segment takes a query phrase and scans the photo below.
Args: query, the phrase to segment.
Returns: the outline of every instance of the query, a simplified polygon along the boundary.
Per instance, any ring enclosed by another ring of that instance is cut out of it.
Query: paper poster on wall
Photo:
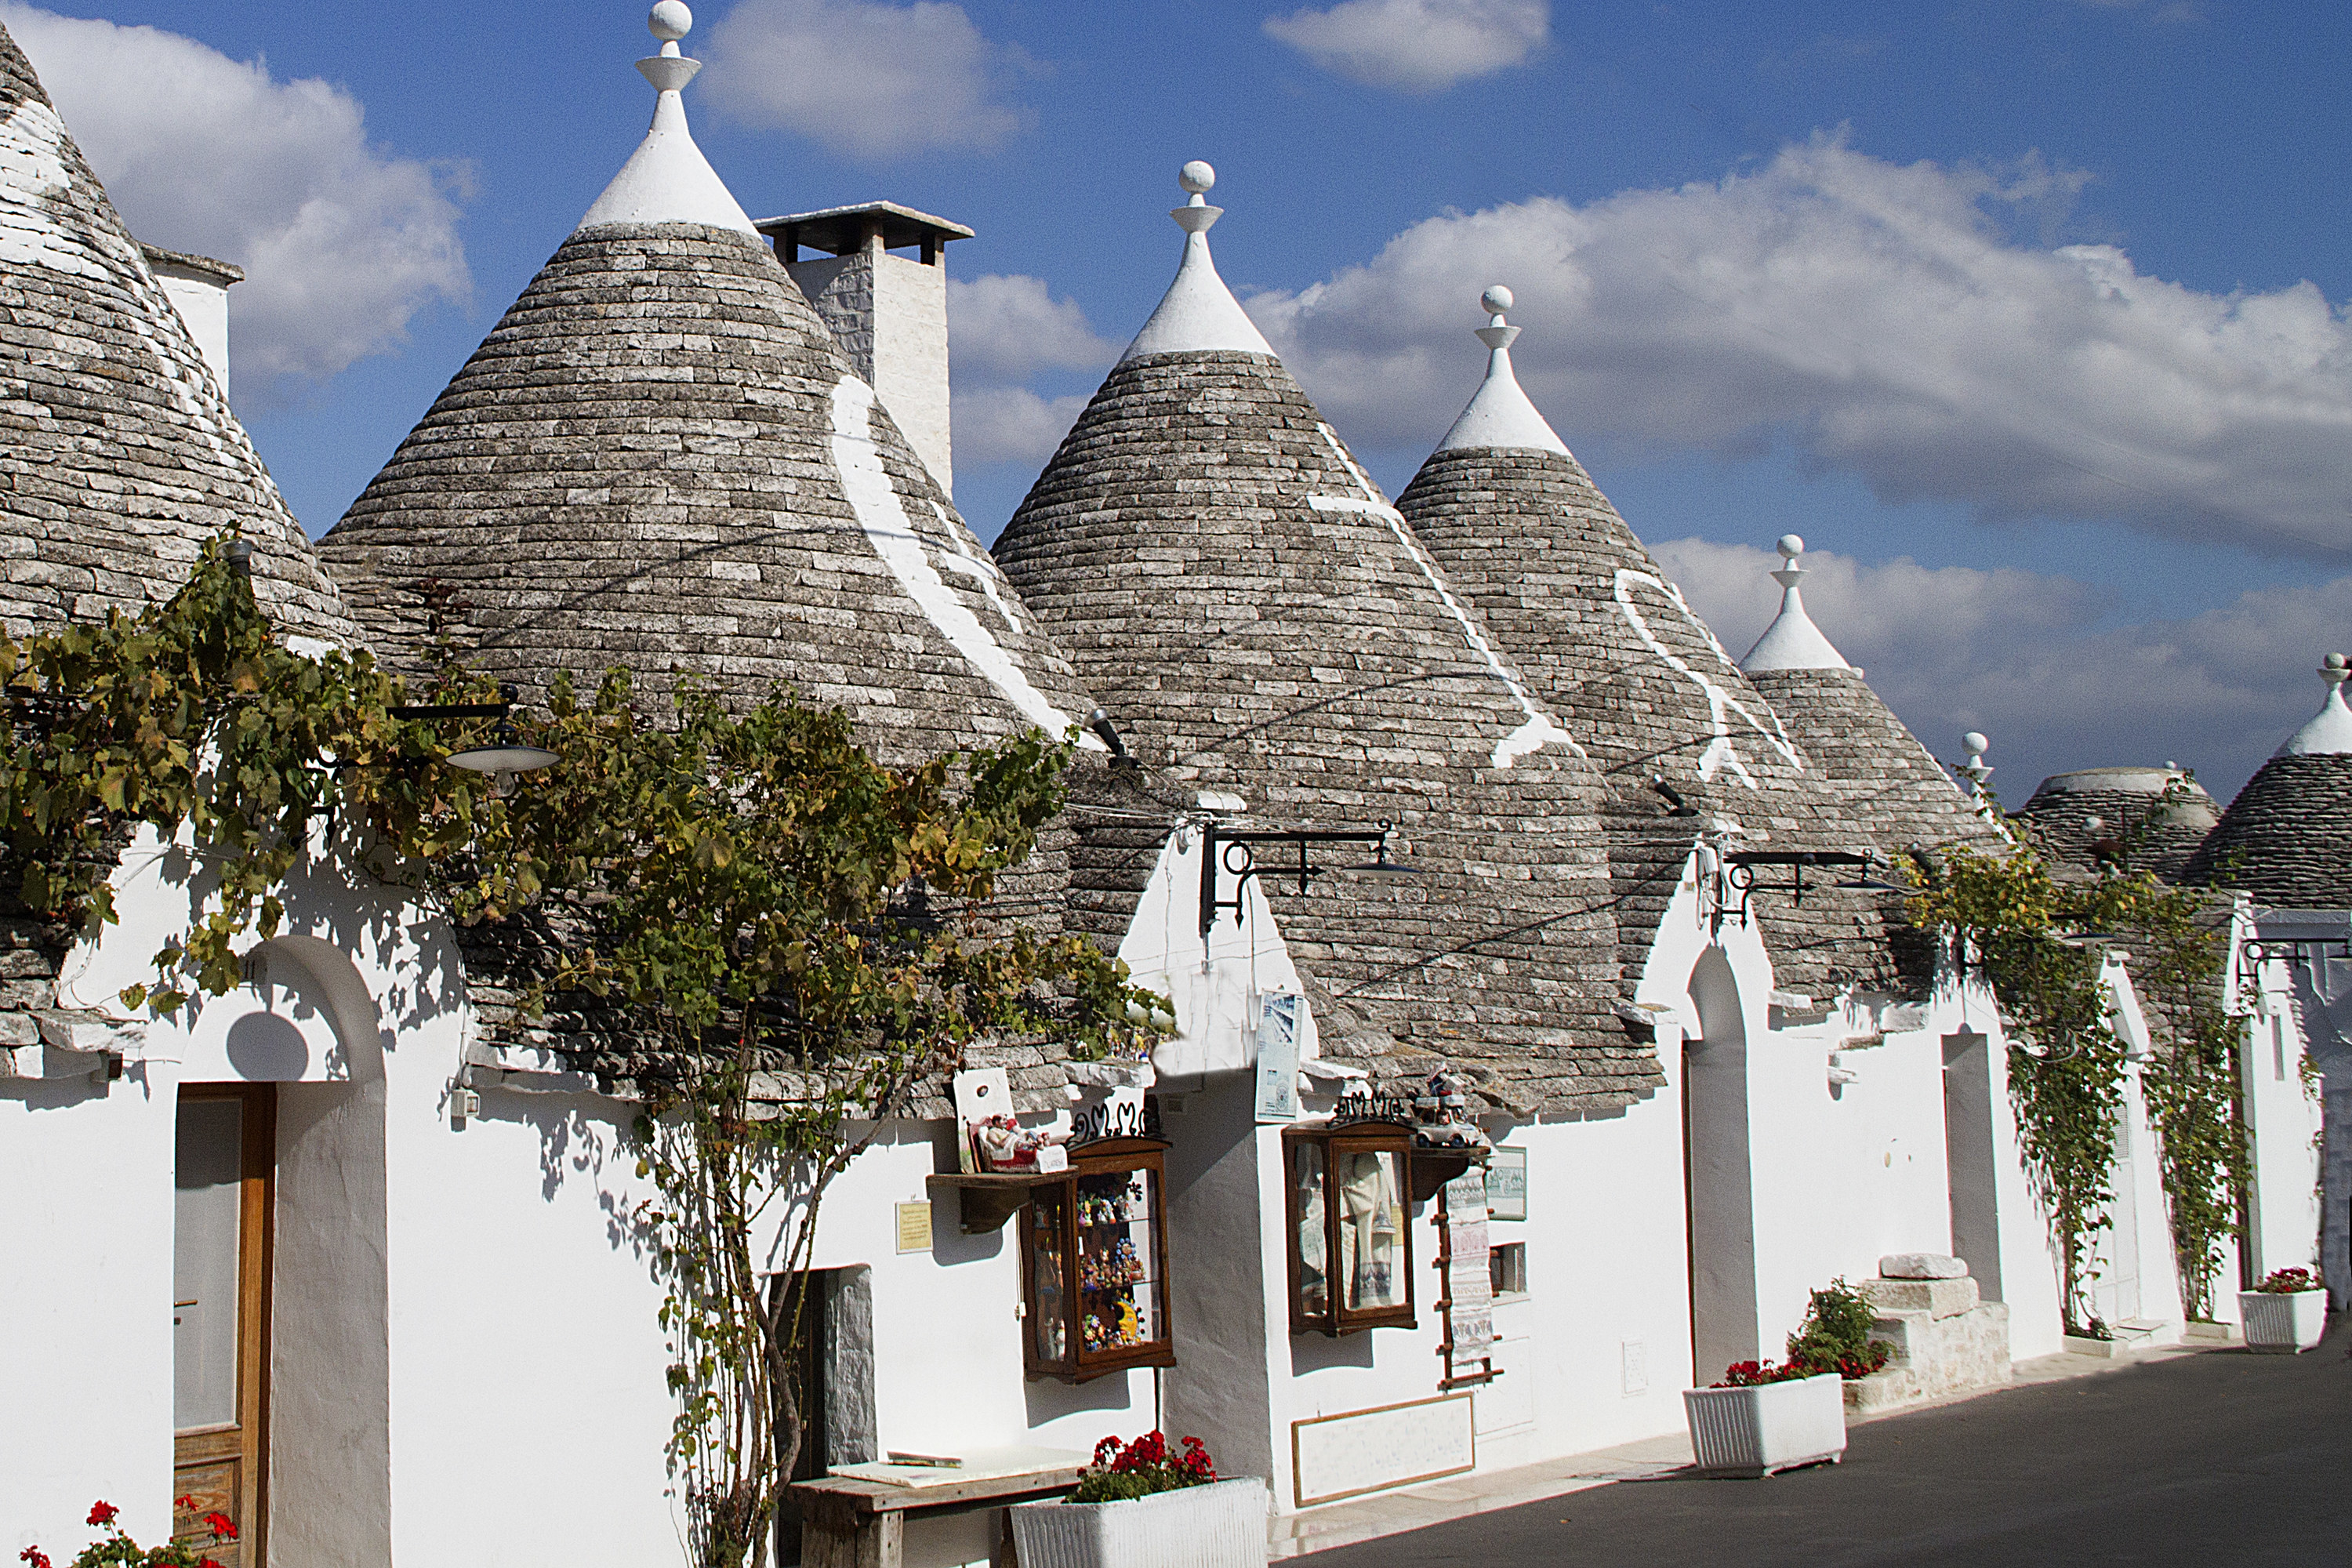
[[[1300,1113],[1297,1085],[1300,1057],[1304,998],[1295,994],[1276,992],[1262,995],[1257,1032],[1255,1121],[1260,1124],[1285,1123],[1296,1121]]]
[[[900,1254],[929,1252],[933,1247],[932,1207],[929,1201],[896,1204],[897,1251]]]
[[[1527,1218],[1527,1150],[1518,1148],[1498,1147],[1493,1151],[1486,1176],[1487,1198],[1491,1215],[1494,1219],[1522,1221]]]

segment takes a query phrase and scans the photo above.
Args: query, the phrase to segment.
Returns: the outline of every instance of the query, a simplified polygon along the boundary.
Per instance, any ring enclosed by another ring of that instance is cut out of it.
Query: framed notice
[[[1293,1423],[1294,1494],[1297,1507],[1304,1508],[1466,1472],[1475,1466],[1473,1399],[1461,1394]]]
[[[931,1251],[933,1243],[931,1203],[926,1201],[896,1204],[897,1252],[903,1254]]]
[[[1499,1220],[1524,1221],[1527,1217],[1527,1151],[1522,1148],[1498,1147],[1493,1150],[1486,1173],[1486,1194],[1491,1217]]]

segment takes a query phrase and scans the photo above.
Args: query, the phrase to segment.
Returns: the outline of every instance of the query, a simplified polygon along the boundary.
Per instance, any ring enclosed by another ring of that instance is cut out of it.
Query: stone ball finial
[[[1490,313],[1499,315],[1514,308],[1515,297],[1508,286],[1497,283],[1487,288],[1481,295],[1481,305]]]
[[[2331,683],[2340,683],[2352,675],[2352,661],[2348,661],[2346,655],[2339,653],[2330,653],[2325,657],[2322,667],[2318,672]]]
[[[649,12],[647,19],[648,29],[656,39],[664,43],[674,43],[682,40],[690,31],[693,25],[693,14],[684,0],[657,0]]]
[[[1776,544],[1777,552],[1786,560],[1792,563],[1801,554],[1805,548],[1805,542],[1800,535],[1790,533],[1780,536]]]
[[[1205,161],[1196,159],[1185,163],[1180,171],[1180,185],[1189,195],[1202,195],[1214,186],[1216,174],[1213,166]]]
[[[1964,749],[1973,754],[1980,755],[1989,749],[1990,742],[1988,737],[1980,732],[1971,731],[1964,733],[1960,740]]]

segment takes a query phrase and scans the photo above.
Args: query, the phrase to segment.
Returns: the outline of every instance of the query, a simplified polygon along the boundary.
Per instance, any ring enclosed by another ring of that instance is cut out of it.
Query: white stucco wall
[[[1156,1047],[1152,1058],[1162,1086],[1180,1089],[1208,1073],[1246,1072],[1255,1066],[1255,997],[1272,992],[1301,993],[1301,982],[1276,920],[1255,878],[1242,885],[1243,918],[1221,910],[1205,942],[1199,929],[1200,879],[1205,841],[1198,830],[1186,830],[1166,840],[1118,952],[1135,984],[1171,997],[1178,1025],[1177,1033]],[[1310,1008],[1299,1037],[1303,1058],[1317,1056],[1318,1038]],[[1217,897],[1232,897],[1234,879],[1220,871]]]
[[[0,1247],[11,1261],[0,1278],[0,1542],[9,1560],[37,1542],[63,1563],[90,1536],[83,1522],[93,1501],[103,1498],[123,1510],[123,1526],[142,1541],[161,1539],[170,1531],[173,1393],[172,1339],[175,1078],[134,1063],[122,1079],[102,1088],[88,1079],[0,1080]]]
[[[2251,1141],[2254,1176],[2251,1191],[2252,1265],[2256,1279],[2282,1268],[2316,1268],[2319,1258],[2323,1103],[2304,1083],[2304,1061],[2308,1049],[2293,996],[2291,965],[2276,959],[2263,964],[2259,993],[2245,1024],[2241,1081]]]
[[[618,1142],[632,1110],[592,1097],[537,1097],[486,1089],[480,1117],[460,1126],[448,1112],[466,1026],[461,981],[446,931],[389,890],[322,855],[289,881],[287,935],[270,945],[261,979],[122,1039],[135,1058],[108,1093],[11,1083],[0,1094],[0,1116],[22,1120],[26,1137],[0,1135],[0,1170],[38,1203],[6,1207],[49,1278],[39,1295],[0,1297],[0,1327],[14,1340],[41,1324],[90,1353],[7,1363],[9,1408],[57,1408],[56,1427],[0,1431],[0,1519],[57,1550],[88,1536],[80,1521],[95,1496],[118,1503],[141,1539],[168,1533],[171,1479],[171,1283],[174,1100],[183,1081],[276,1081],[281,1091],[274,1322],[271,1527],[279,1560],[669,1562],[680,1550],[660,1448],[670,1417],[656,1283],[630,1233],[635,1179]],[[185,859],[148,839],[134,845],[116,879],[122,924],[68,963],[67,1003],[120,1015],[114,994],[186,919]]]

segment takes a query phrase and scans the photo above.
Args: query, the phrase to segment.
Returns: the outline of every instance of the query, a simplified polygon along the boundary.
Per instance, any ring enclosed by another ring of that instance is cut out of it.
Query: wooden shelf
[[[968,1235],[982,1235],[1000,1231],[1011,1216],[1028,1203],[1033,1187],[1068,1180],[1066,1172],[1040,1173],[1026,1173],[935,1174],[928,1178],[927,1188],[935,1202],[948,1190],[957,1193],[961,1233]]]
[[[1412,1151],[1410,1163],[1412,1200],[1416,1203],[1427,1202],[1435,1195],[1445,1184],[1460,1176],[1473,1164],[1486,1164],[1488,1152],[1482,1149],[1439,1149],[1416,1146]]]

